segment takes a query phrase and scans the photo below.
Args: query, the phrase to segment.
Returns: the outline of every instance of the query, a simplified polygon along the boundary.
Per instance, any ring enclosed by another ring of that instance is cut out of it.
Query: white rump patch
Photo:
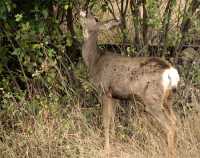
[[[175,68],[171,67],[172,68],[166,69],[163,73],[162,78],[162,82],[164,89],[164,90],[176,88],[180,79],[178,72]]]

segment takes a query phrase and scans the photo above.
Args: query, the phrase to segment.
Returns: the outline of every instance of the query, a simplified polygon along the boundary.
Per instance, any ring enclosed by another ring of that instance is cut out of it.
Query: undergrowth
[[[1,108],[0,115],[0,155],[4,158],[19,158],[26,157],[33,158],[38,157],[45,158],[43,157],[55,158],[59,157],[80,158],[101,158],[105,157],[103,146],[104,141],[102,124],[101,107],[97,100],[94,92],[88,88],[88,81],[82,78],[79,78],[82,82],[79,90],[73,88],[73,93],[69,92],[63,95],[51,92],[41,95],[35,95],[29,98],[24,91],[12,92],[2,92]],[[126,106],[118,105],[115,123],[116,132],[112,139],[111,146],[111,157],[124,158],[138,157],[139,158],[147,158],[164,157],[165,151],[167,146],[164,140],[164,136],[160,128],[151,123],[148,116],[138,114],[132,104],[134,103],[126,103]],[[174,106],[178,120],[177,144],[177,155],[181,158],[198,158],[200,155],[200,116],[199,109],[200,105],[198,99],[199,93],[192,83],[187,85],[182,78],[178,92],[175,97]],[[75,94],[82,91],[82,95]]]

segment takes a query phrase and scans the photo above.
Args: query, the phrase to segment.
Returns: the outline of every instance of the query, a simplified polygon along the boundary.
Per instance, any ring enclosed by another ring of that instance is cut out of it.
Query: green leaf
[[[69,6],[67,3],[65,6],[64,4],[64,9],[67,10],[68,10]]]
[[[20,22],[22,20],[23,16],[23,14],[16,14],[15,16],[15,20],[16,22]]]
[[[53,49],[49,48],[51,49],[48,49],[48,56],[52,58],[56,53]]]
[[[45,9],[41,11],[43,12],[42,13],[45,19],[48,17],[48,11],[49,10]]]
[[[22,32],[25,32],[29,31],[31,27],[29,22],[25,22],[27,23],[23,23],[22,26]]]

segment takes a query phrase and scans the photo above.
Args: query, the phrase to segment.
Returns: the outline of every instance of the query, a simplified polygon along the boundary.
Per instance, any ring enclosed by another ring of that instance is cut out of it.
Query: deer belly
[[[119,99],[128,99],[132,97],[133,95],[133,91],[131,90],[131,86],[129,86],[130,82],[126,79],[122,79],[124,80],[116,80],[112,82],[111,81],[110,89],[113,97]]]
[[[142,97],[147,89],[151,88],[153,83],[153,85],[155,85],[154,81],[149,80],[145,78],[141,77],[141,79],[139,80],[134,80],[130,81],[130,79],[126,78],[124,78],[120,80],[116,80],[115,82],[110,82],[112,83],[111,86],[110,86],[113,97],[120,99],[130,99],[135,95]]]

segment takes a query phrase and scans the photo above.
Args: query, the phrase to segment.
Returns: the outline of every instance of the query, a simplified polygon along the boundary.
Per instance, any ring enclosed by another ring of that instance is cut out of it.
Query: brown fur
[[[93,16],[83,17],[83,22],[82,26],[85,33],[85,42],[84,40],[82,55],[83,53],[83,58],[89,70],[89,74],[92,82],[98,90],[102,98],[103,110],[103,120],[105,139],[105,147],[106,151],[109,151],[109,138],[110,128],[114,122],[114,115],[115,111],[113,107],[114,99],[132,99],[134,95],[139,97],[145,105],[145,110],[159,122],[166,134],[166,138],[168,146],[168,157],[170,158],[175,157],[175,136],[176,132],[175,128],[176,124],[176,118],[173,112],[171,105],[169,102],[170,91],[164,91],[162,84],[162,73],[171,66],[168,62],[160,58],[151,57],[149,58],[147,57],[133,58],[117,55],[111,52],[105,52],[101,56],[96,47],[98,31],[106,25],[106,29],[110,28],[117,25],[117,23],[111,22],[107,24],[105,23],[100,25]]]
[[[143,63],[141,63],[141,67],[147,65],[158,63],[160,64],[158,64],[161,68],[166,69],[171,67],[171,66],[168,62],[160,58],[156,57],[149,57],[148,60],[147,60]]]

